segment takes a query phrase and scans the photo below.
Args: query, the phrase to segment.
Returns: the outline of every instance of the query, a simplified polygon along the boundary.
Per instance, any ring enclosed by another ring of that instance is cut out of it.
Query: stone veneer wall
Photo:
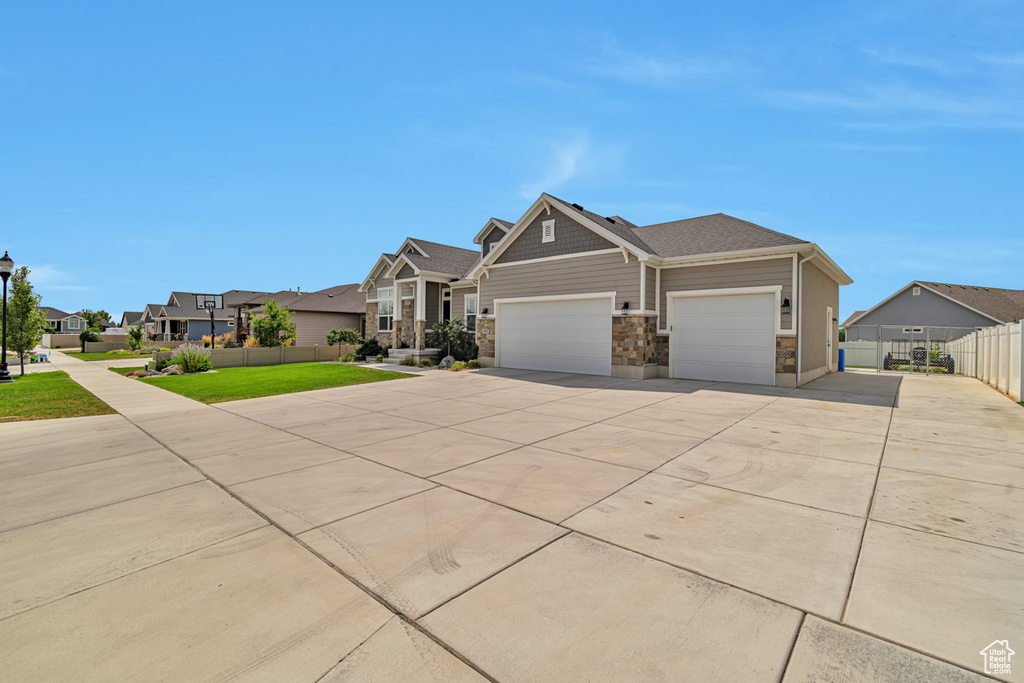
[[[403,344],[410,348],[415,348],[414,300],[410,299],[403,299],[401,303],[402,320],[394,323],[396,331],[395,346],[400,348]]]
[[[654,361],[657,365],[667,367],[669,364],[669,335],[657,335],[655,341],[655,348]]]
[[[425,337],[426,321],[415,321],[415,343],[414,348],[417,350],[421,350],[425,349]]]
[[[492,318],[484,318],[478,316],[476,324],[476,342],[478,346],[478,357],[494,358],[495,354],[495,320]]]
[[[656,355],[656,331],[657,319],[653,316],[617,316],[612,317],[612,365],[629,366],[640,366],[654,363]]]
[[[776,337],[776,373],[796,374],[796,356],[797,338],[794,336],[780,337]]]

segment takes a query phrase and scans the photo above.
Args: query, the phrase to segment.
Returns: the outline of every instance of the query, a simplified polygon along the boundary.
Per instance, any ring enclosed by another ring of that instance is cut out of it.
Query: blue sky
[[[165,300],[172,289],[191,291],[314,289],[361,280],[380,252],[396,248],[406,235],[466,246],[490,216],[516,220],[542,190],[641,225],[722,211],[820,244],[856,281],[841,291],[841,317],[872,305],[913,279],[1022,288],[1024,189],[1024,6],[1017,1],[904,2],[532,3],[389,3],[374,7],[338,2],[6,3],[0,33],[0,247],[29,268],[45,304],[64,309],[104,308],[115,315]]]

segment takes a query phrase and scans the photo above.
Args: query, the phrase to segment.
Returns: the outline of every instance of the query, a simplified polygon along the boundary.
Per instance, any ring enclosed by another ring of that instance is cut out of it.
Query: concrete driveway
[[[205,406],[56,353],[54,363],[118,410],[120,415],[0,425],[0,669],[8,680],[527,681],[589,680],[756,681],[984,681],[982,649],[997,639],[1024,648],[1024,409],[972,379],[836,373],[796,390],[664,380],[634,381],[521,371],[433,372],[397,381]],[[1023,661],[1001,680],[1024,681]]]

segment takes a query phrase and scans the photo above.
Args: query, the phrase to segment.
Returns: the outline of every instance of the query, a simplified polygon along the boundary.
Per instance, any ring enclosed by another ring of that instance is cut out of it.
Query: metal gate
[[[877,361],[876,367],[878,372],[887,371],[929,374],[976,374],[977,353],[976,344],[953,343],[975,332],[976,328],[900,325],[879,325],[876,347]]]

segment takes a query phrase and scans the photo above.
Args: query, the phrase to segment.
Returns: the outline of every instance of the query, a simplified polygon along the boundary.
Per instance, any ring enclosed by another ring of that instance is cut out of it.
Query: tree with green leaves
[[[466,329],[461,316],[456,316],[447,322],[434,324],[433,329],[426,340],[429,347],[447,350],[445,355],[451,355],[458,361],[468,361],[476,358],[478,349],[470,332]]]
[[[132,351],[137,351],[142,348],[144,340],[144,328],[141,324],[129,329],[127,337],[127,344]]]
[[[10,280],[10,295],[8,303],[7,347],[18,354],[21,362],[21,375],[24,375],[24,357],[40,342],[47,327],[45,313],[40,310],[41,297],[35,293],[32,285],[28,278],[30,270],[23,266],[14,271]]]
[[[104,310],[93,311],[90,309],[84,309],[79,313],[87,321],[87,330],[100,331],[104,329],[103,325],[109,322],[110,318],[110,314]]]
[[[340,345],[345,344],[355,346],[359,345],[364,341],[355,329],[348,328],[341,328],[339,329],[333,329],[328,331],[325,336],[325,343],[329,346]]]
[[[280,306],[275,299],[267,299],[262,302],[263,312],[259,317],[253,317],[250,325],[253,335],[256,339],[259,346],[266,347],[276,347],[284,345],[287,341],[297,339],[295,324],[291,320],[291,311],[285,306]]]

